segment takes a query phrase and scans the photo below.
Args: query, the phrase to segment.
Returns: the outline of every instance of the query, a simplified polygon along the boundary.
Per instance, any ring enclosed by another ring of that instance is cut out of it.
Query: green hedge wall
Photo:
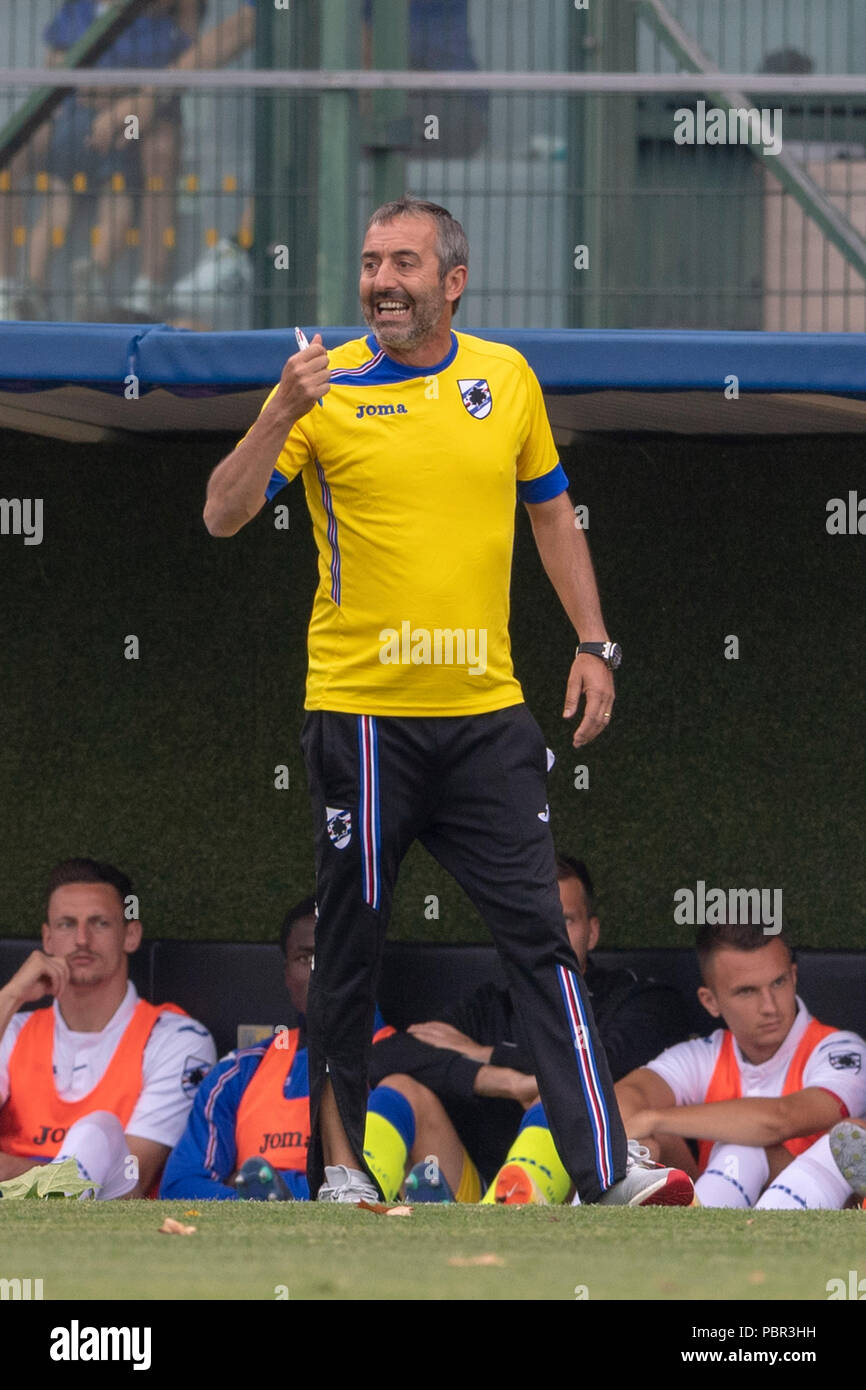
[[[611,731],[575,756],[560,711],[574,640],[538,560],[522,507],[516,540],[512,633],[517,675],[557,757],[549,788],[558,844],[586,858],[597,882],[605,945],[687,945],[693,933],[674,922],[674,892],[694,885],[779,888],[798,942],[823,947],[866,947],[864,702],[866,536],[827,534],[827,501],[855,489],[863,475],[861,438],[779,439],[606,438],[564,453],[574,501],[589,506],[589,534],[610,631],[625,646]],[[315,581],[315,556],[300,482],[280,496],[290,504],[289,532],[276,530],[269,510],[231,541],[209,538],[200,517],[207,475],[233,442],[151,438],[131,445],[84,448],[7,432],[2,438],[2,496],[44,498],[44,540],[38,547],[0,534],[3,597],[0,935],[29,935],[39,926],[45,873],[57,859],[80,853],[111,859],[132,875],[148,935],[260,940],[273,936],[285,907],[313,888],[311,825],[300,750],[306,627]],[[485,928],[456,884],[416,845],[404,865],[390,929],[395,939],[484,940]],[[289,789],[274,789],[275,765],[289,767]],[[439,920],[424,917],[428,894],[439,896]],[[739,638],[739,660],[724,659],[727,636]],[[589,788],[574,788],[576,765],[588,766]],[[129,634],[140,640],[139,660],[124,659]]]

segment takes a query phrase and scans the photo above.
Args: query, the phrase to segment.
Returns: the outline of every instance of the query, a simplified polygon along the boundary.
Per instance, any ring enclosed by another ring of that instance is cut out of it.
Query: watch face
[[[617,643],[613,643],[610,648],[608,659],[608,663],[611,669],[617,669],[620,665],[622,661],[622,647]]]

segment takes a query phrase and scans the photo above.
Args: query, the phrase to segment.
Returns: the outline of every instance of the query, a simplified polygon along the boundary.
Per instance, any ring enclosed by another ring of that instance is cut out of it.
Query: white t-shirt
[[[855,1033],[838,1031],[828,1035],[814,1048],[804,1067],[802,1088],[820,1087],[829,1091],[845,1105],[851,1116],[866,1114],[866,1042]],[[718,1029],[709,1036],[676,1044],[645,1065],[670,1085],[677,1105],[702,1104],[720,1053],[726,1029]],[[754,1065],[745,1060],[735,1039],[733,1049],[742,1079],[742,1096],[780,1097],[791,1060],[812,1017],[798,996],[798,1012],[791,1030],[775,1054],[764,1063]]]
[[[187,1016],[166,1012],[157,1019],[143,1052],[143,1089],[125,1131],[129,1135],[174,1147],[183,1132],[198,1083],[216,1061],[216,1049],[210,1033],[199,1022]],[[79,1100],[93,1090],[102,1078],[140,999],[134,985],[129,981],[123,1002],[101,1032],[72,1032],[64,1022],[56,1000],[53,1004],[54,1022],[53,1072],[56,1091],[63,1101]],[[19,1033],[31,1014],[24,1011],[13,1016],[0,1042],[0,1104],[6,1103],[9,1087],[8,1062]]]

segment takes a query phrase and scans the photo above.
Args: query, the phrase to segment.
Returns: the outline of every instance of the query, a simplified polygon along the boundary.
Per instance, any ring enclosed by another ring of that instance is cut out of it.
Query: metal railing
[[[469,285],[460,313],[466,327],[600,326],[865,330],[866,313],[866,7],[848,0],[607,0],[581,9],[567,0],[295,0],[284,10],[270,4],[152,5],[120,0],[100,22],[128,9],[132,24],[166,11],[189,27],[185,40],[157,49],[152,36],[113,55],[133,66],[96,67],[83,35],[85,68],[47,68],[45,35],[61,32],[59,0],[1,0],[0,69],[7,80],[0,107],[0,316],[65,319],[160,320],[200,329],[357,322],[356,267],[365,217],[375,204],[405,189],[447,205],[465,224],[472,248]],[[457,26],[437,41],[431,20],[448,12]],[[758,120],[731,120],[729,112],[750,109]]]

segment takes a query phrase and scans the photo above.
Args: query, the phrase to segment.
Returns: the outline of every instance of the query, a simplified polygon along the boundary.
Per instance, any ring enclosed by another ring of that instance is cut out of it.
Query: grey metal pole
[[[318,325],[337,325],[353,322],[358,316],[354,271],[358,258],[357,240],[360,150],[358,135],[358,99],[356,93],[347,90],[322,93],[319,99],[318,218],[316,321]],[[361,0],[319,0],[321,15],[320,44],[320,65],[324,68],[352,67],[360,62],[361,34]]]
[[[373,170],[372,189],[373,201],[376,206],[400,196],[405,190],[405,148],[409,138],[407,126],[405,92],[397,90],[379,90],[373,94]],[[372,62],[375,69],[406,69],[408,65],[409,41],[409,0],[373,0]]]
[[[636,158],[636,105],[634,97],[600,94],[586,97],[584,177],[584,212],[587,235],[580,239],[588,245],[589,271],[583,272],[592,291],[588,299],[584,323],[590,327],[619,327],[619,298],[607,293],[630,281],[632,273],[631,237],[633,221],[622,206],[625,192],[634,187]],[[608,0],[607,5],[590,7],[587,40],[592,64],[607,71],[634,71],[636,59],[636,18],[632,0]]]

